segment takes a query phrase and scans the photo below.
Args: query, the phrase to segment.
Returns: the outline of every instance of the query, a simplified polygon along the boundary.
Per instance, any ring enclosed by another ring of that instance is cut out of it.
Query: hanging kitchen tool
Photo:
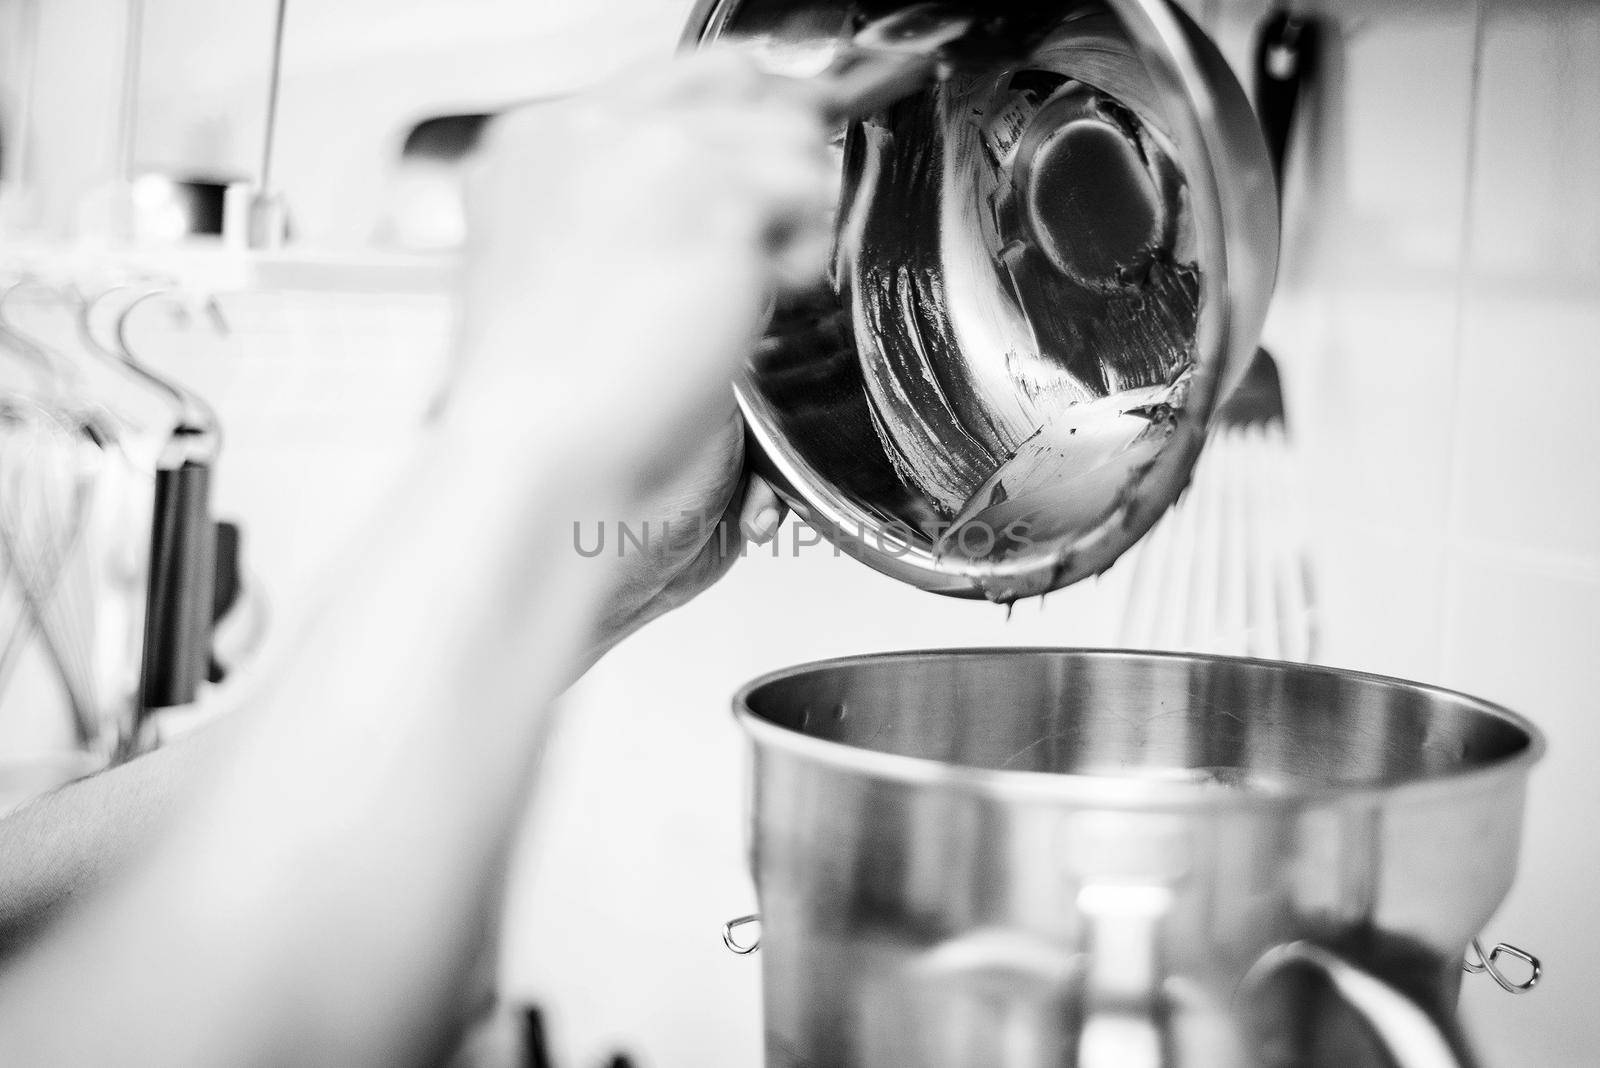
[[[896,24],[875,21],[902,9],[829,0],[714,0],[698,5],[684,38],[690,47],[727,39],[751,48],[776,72],[830,79],[841,88],[835,114],[854,117],[839,133],[844,187],[829,289],[779,308],[766,337],[735,386],[762,470],[801,517],[848,552],[891,576],[936,592],[1006,601],[1054,589],[1105,569],[1154,522],[1184,487],[1219,398],[1238,380],[1257,337],[1275,270],[1277,231],[1270,165],[1248,102],[1214,47],[1179,11],[1155,0],[1119,0],[1105,4],[922,6]]]
[[[103,734],[93,661],[94,605],[85,586],[80,556],[100,447],[83,424],[41,404],[16,395],[0,398],[0,557],[4,558],[0,576],[14,591],[19,605],[0,634],[0,694],[29,638],[37,634],[61,684],[79,747],[94,750]]]
[[[137,697],[132,717],[121,732],[119,755],[126,758],[150,743],[142,736],[145,723],[155,710],[193,704],[212,667],[210,650],[215,597],[217,528],[211,519],[209,504],[211,470],[220,447],[220,429],[213,409],[202,397],[154,369],[138,356],[129,337],[129,322],[141,307],[172,295],[167,285],[141,291],[127,282],[105,286],[93,297],[79,293],[75,311],[77,334],[85,350],[165,402],[166,414],[160,429],[163,441],[150,466],[143,515],[149,534],[145,555]],[[100,339],[93,326],[96,310],[116,295],[132,295],[113,315],[108,341]]]
[[[169,296],[166,290],[152,290],[131,301],[117,317],[115,354],[142,377],[169,393],[180,413],[156,472],[139,708],[141,721],[157,710],[194,703],[209,669],[216,565],[216,531],[210,508],[212,469],[220,449],[220,429],[212,408],[192,392],[156,373],[137,355],[128,330],[134,313],[151,301]],[[131,745],[141,745],[137,723]]]
[[[161,448],[151,459],[145,484],[141,525],[155,535],[144,547],[140,594],[143,646],[138,746],[131,742],[136,731],[126,732],[123,756],[157,743],[166,727],[149,726],[150,714],[166,708],[195,705],[200,694],[193,676],[213,684],[225,682],[234,670],[248,664],[263,640],[268,620],[267,599],[244,567],[243,530],[235,521],[211,521],[209,538],[204,537],[202,524],[208,521],[210,487],[206,469],[213,469],[220,449],[220,421],[204,396],[137,355],[131,335],[146,336],[144,328],[162,325],[178,331],[147,335],[162,340],[141,342],[165,363],[178,357],[178,338],[203,320],[221,340],[234,332],[216,294],[199,295],[176,289],[170,280],[142,277],[140,283],[159,282],[153,290],[125,281],[105,286],[93,298],[78,293],[75,329],[84,349],[166,401]],[[158,300],[166,318],[141,317],[139,330],[132,323],[143,309],[155,313]],[[163,601],[145,610],[147,584],[151,593],[164,589]],[[209,584],[192,570],[203,567],[206,554],[212,558]],[[203,348],[204,363],[216,359],[218,345]],[[181,731],[181,720],[162,717]],[[174,565],[163,570],[162,558]]]
[[[126,459],[115,421],[83,393],[83,370],[46,338],[19,325],[15,318],[18,296],[27,294],[39,308],[57,300],[54,290],[26,276],[10,284],[0,298],[0,342],[39,372],[32,391],[14,391],[3,396],[5,447],[0,463],[5,486],[0,508],[0,539],[19,607],[0,636],[0,693],[32,636],[37,635],[61,685],[80,747],[96,751],[102,739],[115,734],[114,701],[104,684],[97,641],[101,610],[97,581],[98,545],[90,533],[107,475]]]
[[[6,387],[6,393],[20,394],[52,404],[66,403],[71,397],[76,373],[70,363],[59,359],[37,340],[15,326],[4,311],[16,293],[38,284],[31,275],[23,274],[9,280],[0,294],[0,350],[9,365],[22,374]]]

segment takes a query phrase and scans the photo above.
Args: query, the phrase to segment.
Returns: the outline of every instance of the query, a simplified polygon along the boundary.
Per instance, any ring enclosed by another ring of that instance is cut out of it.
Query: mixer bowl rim
[[[820,659],[765,673],[741,687],[732,698],[734,716],[758,748],[765,746],[822,766],[910,786],[939,787],[990,798],[1067,802],[1118,809],[1150,810],[1275,809],[1347,802],[1416,801],[1493,787],[1524,775],[1546,752],[1545,733],[1529,719],[1494,702],[1448,688],[1375,673],[1318,665],[1212,654],[1095,647],[989,646],[903,650]],[[1485,763],[1398,782],[1308,784],[1295,782],[1273,790],[1225,789],[1194,782],[1020,770],[996,770],[880,751],[809,735],[763,718],[750,707],[751,696],[768,685],[823,670],[861,665],[984,657],[1030,657],[1063,655],[1085,660],[1122,659],[1264,667],[1284,674],[1328,676],[1389,686],[1467,706],[1520,730],[1528,740],[1518,751]]]

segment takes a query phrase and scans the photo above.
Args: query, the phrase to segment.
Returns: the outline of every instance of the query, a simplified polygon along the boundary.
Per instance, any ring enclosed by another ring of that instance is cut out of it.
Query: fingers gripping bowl
[[[1106,3],[1063,3],[1022,54],[966,66],[864,119],[842,124],[835,142],[843,179],[832,271],[826,289],[783,305],[737,382],[738,399],[771,480],[799,515],[838,545],[882,572],[930,591],[1006,602],[1055,589],[1106,569],[1153,524],[1185,487],[1217,401],[1242,372],[1259,334],[1276,268],[1277,210],[1270,164],[1249,104],[1211,43],[1178,12],[1159,0],[1112,0]],[[816,77],[867,22],[894,9],[839,0],[715,0],[699,6],[686,34],[691,46],[727,39],[753,49],[775,73]],[[982,17],[994,7],[971,2],[969,14]]]

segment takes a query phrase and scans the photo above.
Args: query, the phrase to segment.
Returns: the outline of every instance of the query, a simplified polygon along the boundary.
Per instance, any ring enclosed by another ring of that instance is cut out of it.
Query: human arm
[[[176,817],[119,877],[64,918],[0,979],[0,1062],[65,1065],[418,1064],[431,1062],[472,1000],[493,929],[506,850],[533,778],[551,701],[585,657],[619,579],[611,560],[584,561],[569,550],[573,520],[631,515],[727,413],[727,375],[756,336],[777,263],[773,235],[817,237],[827,193],[820,126],[806,105],[772,93],[747,69],[716,59],[585,109],[522,119],[506,127],[481,194],[501,239],[480,234],[467,283],[463,371],[444,415],[362,555],[353,557],[340,590],[206,766]],[[614,291],[584,287],[599,271]],[[650,196],[633,205],[617,199],[631,189]],[[552,143],[576,154],[549,161]]]
[[[179,810],[219,746],[191,739],[54,791],[0,822],[0,969],[23,943],[38,934],[65,906],[104,882],[130,857],[139,854],[172,813]],[[570,672],[575,676],[637,628],[697,595],[729,569],[746,535],[760,541],[772,535],[784,511],[772,489],[745,468],[743,427],[729,397],[686,446],[681,464],[657,477],[645,499],[633,501],[626,515],[586,515],[581,518],[660,530],[672,523],[670,544],[657,537],[647,548],[612,562],[613,576],[599,621]],[[732,533],[731,539],[716,534],[719,519]],[[542,232],[524,235],[529,244],[543,240]],[[685,515],[699,516],[699,525],[683,521]]]
[[[172,810],[174,799],[188,787],[217,747],[209,730],[184,738],[145,757],[42,795],[0,820],[0,967],[86,892],[105,883],[153,836]]]
[[[129,762],[46,793],[0,820],[0,968],[77,900],[101,886],[143,850],[185,801],[208,765],[225,749],[217,739],[231,728],[222,721]],[[724,419],[707,430],[682,468],[654,489],[653,497],[627,519],[635,529],[663,530],[673,523],[670,545],[658,536],[646,548],[612,561],[615,575],[593,634],[570,672],[574,678],[622,640],[652,620],[693,598],[725,573],[739,555],[744,539],[766,540],[782,517],[781,504],[768,486],[744,467],[743,427],[731,406]],[[685,514],[707,517],[705,527],[682,521]],[[715,528],[720,518],[726,537]]]

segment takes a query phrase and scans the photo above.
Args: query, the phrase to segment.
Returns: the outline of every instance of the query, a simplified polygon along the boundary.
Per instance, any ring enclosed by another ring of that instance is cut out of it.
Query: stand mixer
[[[1156,653],[1012,649],[889,654],[826,662],[778,672],[750,684],[734,703],[755,750],[752,861],[760,901],[768,1067],[913,1065],[947,1068],[1290,1068],[1444,1068],[1475,1063],[1453,1016],[1465,949],[1507,893],[1516,867],[1527,773],[1544,748],[1536,728],[1506,710],[1459,694],[1359,673],[1262,661]]]
[[[1527,721],[1483,701],[1398,680],[1285,663],[1136,652],[965,650],[861,657],[791,669],[754,682],[734,702],[755,754],[751,866],[758,885],[768,1067],[885,1065],[1122,1068],[1314,1065],[1438,1068],[1475,1063],[1453,1015],[1464,951],[1508,891],[1515,868],[1526,778],[1544,743]],[[1182,492],[1218,403],[1242,376],[1256,345],[1277,265],[1277,200],[1266,148],[1242,90],[1206,36],[1163,0],[1035,5],[1020,54],[926,64],[841,107],[839,240],[828,290],[779,310],[736,388],[764,473],[805,521],[874,568],[929,591],[1010,603],[1106,570]],[[714,0],[693,15],[685,41],[737,40],[789,76],[837,78],[893,4]],[[942,5],[946,17],[981,20],[991,7]],[[753,950],[730,928],[729,948]]]

